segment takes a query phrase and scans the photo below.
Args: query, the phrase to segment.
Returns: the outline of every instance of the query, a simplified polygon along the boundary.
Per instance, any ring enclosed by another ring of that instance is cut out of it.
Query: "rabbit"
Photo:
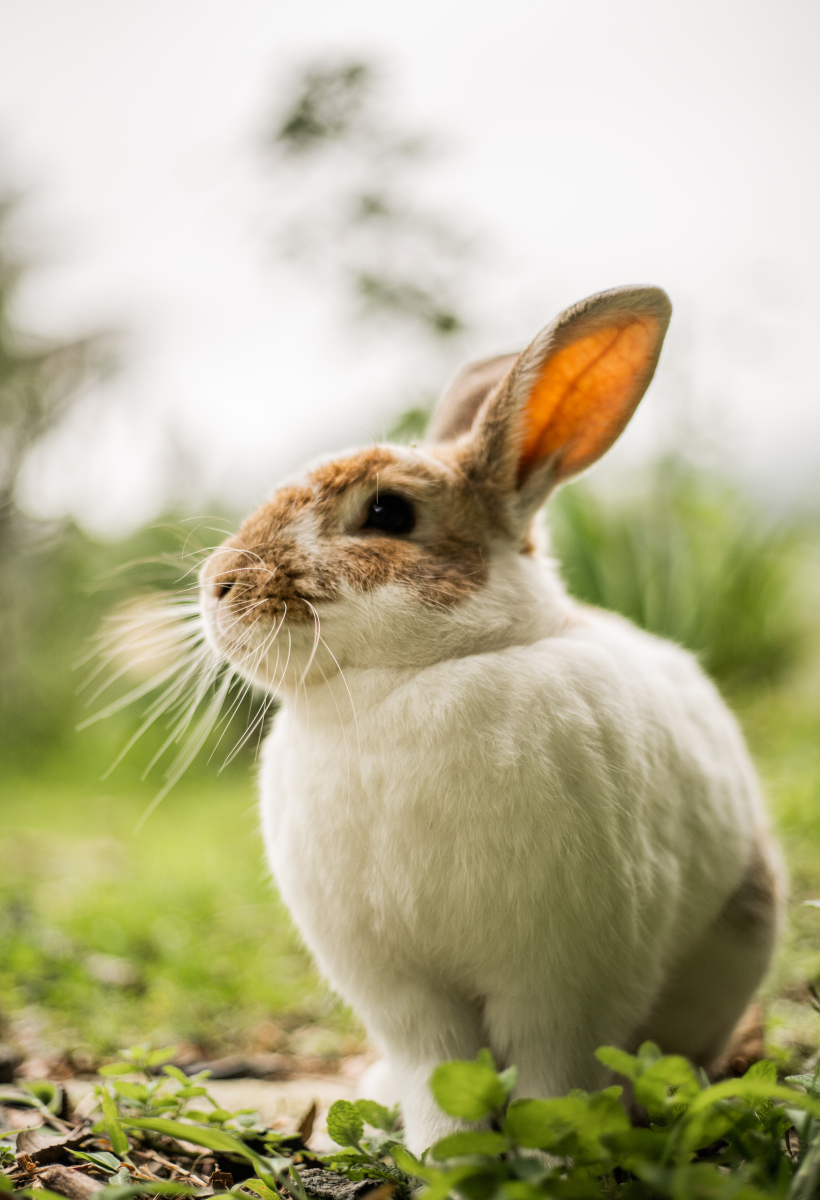
[[[269,864],[284,901],[323,974],[363,1020],[383,1059],[368,1073],[365,1094],[400,1101],[409,1149],[417,1153],[465,1123],[438,1110],[428,1085],[435,1064],[489,1048],[498,1067],[518,1066],[517,1096],[550,1097],[610,1081],[593,1052],[603,1043],[634,1049],[646,1038],[707,1067],[720,1054],[769,965],[781,921],[784,876],[750,760],[734,718],[691,654],[569,596],[546,549],[540,511],[552,491],[599,459],[621,433],[653,376],[672,309],[661,289],[636,285],[596,294],[561,313],[521,354],[490,359],[463,370],[443,398],[421,446],[375,445],[316,461],[281,485],[206,562],[201,573],[202,604],[209,641],[246,679],[282,701],[260,756],[261,821]]]

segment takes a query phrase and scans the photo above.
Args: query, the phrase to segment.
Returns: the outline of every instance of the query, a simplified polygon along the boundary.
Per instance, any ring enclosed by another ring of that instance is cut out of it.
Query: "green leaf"
[[[290,1178],[285,1178],[283,1182],[287,1189],[295,1198],[295,1200],[308,1200],[304,1185],[297,1169],[292,1163],[289,1168],[289,1174]]]
[[[394,1161],[401,1171],[410,1177],[423,1180],[428,1186],[423,1193],[424,1200],[445,1200],[456,1192],[459,1184],[482,1172],[482,1168],[477,1168],[473,1165],[463,1165],[444,1171],[428,1166],[414,1157],[406,1148],[396,1145],[391,1152]],[[490,1194],[497,1191],[497,1180],[492,1178]]]
[[[688,1106],[703,1090],[699,1081],[691,1065],[685,1058],[678,1056],[661,1056],[648,1069],[644,1070],[635,1082],[635,1098],[646,1108],[650,1115],[680,1106]]]
[[[392,1133],[397,1116],[396,1110],[392,1112],[385,1107],[372,1100],[360,1099],[355,1102],[354,1107],[364,1121],[373,1128]]]
[[[784,1077],[786,1082],[799,1085],[808,1089],[817,1078],[816,1073],[806,1073],[804,1074],[792,1075]]]
[[[440,1064],[434,1071],[429,1085],[441,1110],[451,1115],[474,1121],[481,1120],[505,1102],[507,1094],[505,1087],[493,1067],[489,1066],[486,1061],[471,1061],[454,1060]]]
[[[62,1103],[62,1089],[54,1083],[46,1080],[38,1080],[25,1083],[21,1086],[31,1094],[55,1116],[59,1111]]]
[[[436,1160],[441,1161],[453,1157],[472,1155],[493,1155],[502,1153],[508,1148],[509,1142],[503,1134],[486,1131],[466,1131],[454,1133],[440,1140],[432,1148],[431,1153]]]
[[[218,1152],[238,1154],[253,1161],[262,1159],[239,1139],[221,1130],[163,1118],[134,1118],[124,1117],[121,1122],[128,1126],[162,1134],[179,1140],[183,1140]]]
[[[521,1100],[513,1102],[508,1108],[504,1124],[505,1133],[522,1147],[544,1150],[557,1155],[574,1155],[583,1161],[596,1161],[608,1155],[600,1139],[605,1136],[626,1133],[630,1128],[628,1117],[620,1101],[621,1087],[613,1087],[590,1095],[578,1091],[561,1098],[549,1100]]]
[[[538,1100],[522,1099],[513,1102],[507,1110],[504,1123],[504,1128],[507,1135],[521,1147],[539,1149],[551,1146],[565,1134],[567,1127],[567,1109],[563,1100]]]
[[[139,1102],[144,1104],[149,1100],[149,1092],[145,1085],[122,1081],[114,1081],[114,1087],[117,1093],[127,1099]]]
[[[326,1123],[328,1134],[340,1146],[358,1147],[360,1141],[363,1134],[363,1117],[354,1104],[345,1100],[338,1100],[332,1104],[329,1110]]]
[[[397,1145],[392,1149],[392,1157],[399,1168],[412,1177],[425,1178],[424,1173],[425,1169],[423,1164],[405,1147]]]
[[[750,1066],[743,1077],[746,1079],[761,1079],[773,1084],[777,1084],[777,1069],[775,1063],[770,1060],[762,1059]]]
[[[500,1072],[498,1076],[508,1096],[516,1087],[518,1076],[518,1068],[514,1065]]]
[[[14,1191],[15,1184],[4,1172],[0,1171],[0,1191],[9,1192]]]
[[[99,1092],[108,1136],[114,1153],[121,1157],[127,1155],[129,1151],[129,1144],[121,1124],[115,1101],[106,1088],[102,1087]]]
[[[30,1187],[17,1190],[14,1194],[15,1200],[19,1197],[25,1197],[29,1200],[64,1200],[59,1194],[43,1187],[35,1189]]]
[[[633,1081],[637,1079],[641,1071],[641,1065],[638,1058],[616,1047],[608,1046],[601,1046],[595,1052],[595,1057],[604,1065],[614,1072],[624,1076]]]
[[[219,1152],[233,1154],[248,1159],[253,1165],[259,1177],[272,1189],[276,1190],[276,1172],[289,1169],[289,1161],[284,1158],[270,1158],[258,1154],[244,1142],[223,1130],[162,1118],[123,1118],[123,1123],[128,1126],[162,1134]]]
[[[496,1191],[497,1181],[494,1177],[487,1178],[485,1168],[472,1165],[462,1165],[443,1172],[428,1170],[429,1179],[428,1186],[424,1192],[424,1200],[444,1200],[455,1195],[490,1197]],[[468,1192],[467,1185],[469,1180],[474,1180],[478,1186],[476,1193]]]
[[[650,1041],[645,1041],[639,1048],[637,1056],[643,1070],[647,1070],[662,1057],[661,1049],[654,1043]]]
[[[69,1149],[69,1153],[78,1158],[92,1163],[109,1173],[114,1173],[118,1171],[122,1165],[121,1161],[115,1155],[108,1152],[86,1153]]]
[[[145,1195],[194,1195],[197,1190],[190,1186],[170,1181],[151,1181],[119,1187],[109,1185],[105,1190],[105,1200],[130,1200],[131,1197]],[[38,1191],[34,1195],[34,1200],[38,1200],[42,1197],[47,1197],[47,1193]],[[61,1200],[58,1196],[54,1200]]]
[[[106,1076],[109,1075],[117,1075],[134,1073],[136,1065],[132,1062],[116,1062],[99,1067],[98,1074]]]
[[[820,1101],[764,1079],[749,1077],[748,1073],[744,1077],[737,1079],[728,1079],[703,1090],[691,1106],[689,1112],[691,1116],[707,1110],[718,1101],[728,1098],[742,1098],[750,1100],[782,1100],[797,1108],[802,1109],[820,1120]]]
[[[275,1192],[262,1181],[258,1179],[250,1179],[243,1181],[242,1186],[252,1191],[263,1200],[280,1200],[279,1194]]]
[[[188,1085],[190,1081],[188,1076],[179,1068],[171,1064],[163,1066],[163,1071],[166,1075],[175,1079],[186,1086]]]
[[[170,1046],[160,1049],[158,1049],[146,1055],[145,1062],[148,1067],[158,1066],[175,1057],[177,1050],[177,1046]]]

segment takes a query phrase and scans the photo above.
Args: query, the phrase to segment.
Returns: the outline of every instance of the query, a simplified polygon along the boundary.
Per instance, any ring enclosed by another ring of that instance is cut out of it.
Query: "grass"
[[[805,905],[805,901],[820,899],[820,670],[809,664],[791,685],[737,699],[736,706],[758,767],[785,856],[790,880],[789,916],[778,958],[763,993],[768,1011],[769,1053],[787,1069],[815,1056],[820,1044],[820,1017],[803,1002],[808,985],[820,984],[820,909]]]
[[[343,1013],[318,980],[269,881],[257,833],[252,780],[237,773],[223,780],[199,781],[179,786],[136,835],[133,830],[153,791],[143,785],[113,791],[103,786],[78,788],[55,780],[23,779],[5,784],[0,794],[3,934],[0,974],[0,1008],[15,1015],[18,1034],[42,1053],[50,1048],[69,1053],[80,1066],[146,1037],[161,1043],[187,1043],[206,1056],[240,1048],[255,1050],[304,1049],[305,1029],[319,1022],[328,1028],[324,1040],[313,1037],[311,1050],[335,1052],[359,1045]]]
[[[620,612],[642,627],[696,651],[707,672],[730,687],[757,687],[784,677],[805,656],[809,620],[804,597],[810,585],[804,577],[814,564],[813,531],[802,531],[796,522],[777,521],[757,510],[745,495],[726,482],[696,470],[673,457],[661,461],[613,495],[584,484],[563,489],[548,508],[553,544],[570,591],[584,601]]]

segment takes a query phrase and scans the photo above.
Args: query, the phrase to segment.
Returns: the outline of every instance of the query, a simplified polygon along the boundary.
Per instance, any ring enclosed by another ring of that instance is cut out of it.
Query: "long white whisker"
[[[190,674],[186,673],[179,681],[168,688],[149,710],[144,721],[135,734],[131,737],[105,773],[102,778],[107,778],[123,759],[128,752],[139,739],[155,722],[161,716],[172,707],[174,703],[186,689],[190,681]]]
[[[325,640],[321,639],[322,643],[325,647],[336,666],[345,688],[347,692],[350,703],[356,731],[358,753],[361,760],[361,746],[358,722],[354,701],[350,689],[343,671],[336,657]]]
[[[278,685],[275,690],[267,695],[249,726],[226,757],[220,769],[220,773],[226,768],[236,755],[247,742],[255,728],[259,728],[261,736],[265,715],[275,700],[280,689]],[[273,626],[254,656],[254,661],[248,673],[252,676],[256,674],[259,665],[270,644],[277,638],[285,620],[287,609],[286,605],[281,621]],[[242,695],[246,694],[251,686],[249,682]],[[279,660],[279,655],[277,651],[277,668]]]
[[[224,678],[219,690],[214,697],[200,721],[187,747],[172,765],[164,786],[143,813],[135,828],[135,833],[139,833],[150,816],[173,787],[196,756],[204,743],[213,726],[232,681],[232,673],[227,673]]]
[[[314,640],[312,649],[307,664],[302,672],[300,680],[296,687],[304,686],[305,678],[312,665],[320,643],[320,630],[321,626],[319,614],[316,609],[309,601],[305,600],[304,602],[313,614],[314,622]]]
[[[320,664],[317,664],[319,670],[331,695],[339,718],[340,728],[342,735],[346,759],[347,785],[347,806],[349,812],[351,793],[351,780],[350,757],[345,728],[345,724],[333,689],[328,680]]]

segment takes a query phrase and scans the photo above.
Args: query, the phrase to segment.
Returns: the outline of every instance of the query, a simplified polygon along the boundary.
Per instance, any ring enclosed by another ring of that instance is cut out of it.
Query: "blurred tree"
[[[80,397],[88,385],[113,367],[110,337],[100,334],[64,341],[42,338],[14,328],[11,312],[16,289],[29,263],[15,250],[12,229],[17,200],[7,189],[0,194],[0,562],[12,551],[14,526],[21,519],[15,500],[16,485],[24,462],[33,445],[59,421]]]
[[[70,557],[60,531],[29,518],[17,507],[16,488],[25,459],[38,440],[55,427],[90,384],[114,366],[111,339],[102,333],[63,341],[25,333],[15,327],[12,314],[15,293],[30,263],[15,247],[14,218],[18,201],[8,188],[0,193],[0,724],[9,743],[14,743],[29,716],[35,713],[30,655],[36,644],[51,644],[51,632],[63,622],[66,608],[72,609],[73,598],[55,584],[55,568],[62,562],[73,583],[75,573],[68,563]]]
[[[328,282],[360,320],[369,321],[382,335],[389,326],[415,346],[414,372],[425,374],[417,353],[420,348],[434,361],[440,378],[442,360],[451,360],[461,337],[474,323],[471,307],[478,241],[464,234],[463,222],[430,206],[423,198],[425,172],[439,154],[431,138],[404,130],[388,113],[383,79],[370,63],[359,61],[307,65],[296,75],[289,94],[278,107],[264,143],[265,158],[273,168],[276,191],[275,241],[282,253]],[[420,418],[394,431],[396,436],[414,437],[428,410],[429,396],[423,396]]]

